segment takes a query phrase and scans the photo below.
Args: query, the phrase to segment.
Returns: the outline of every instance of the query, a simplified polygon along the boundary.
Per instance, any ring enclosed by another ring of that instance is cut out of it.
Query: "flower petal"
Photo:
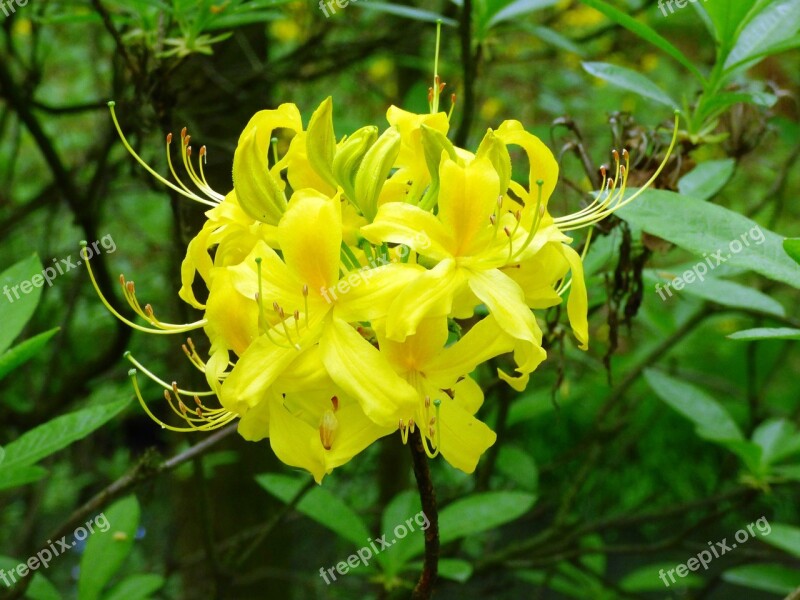
[[[413,414],[418,402],[416,390],[394,372],[384,356],[347,323],[338,319],[330,319],[320,341],[322,359],[333,381],[348,394],[356,398],[367,416],[378,425],[384,427],[396,427],[400,419],[408,420]]]
[[[515,359],[518,365],[518,369],[522,374],[532,372],[544,359],[547,353],[541,348],[542,334],[534,317],[524,300],[524,294],[516,283],[497,269],[487,271],[471,272],[469,276],[469,285],[478,298],[485,304],[501,329],[519,341],[515,347]]]
[[[298,280],[308,285],[310,289],[327,288],[338,281],[342,228],[340,202],[338,198],[329,198],[314,190],[307,189],[294,192],[287,211],[279,224],[279,240],[285,263],[296,275]]]
[[[453,247],[453,239],[438,219],[431,213],[409,204],[402,202],[389,202],[380,206],[376,217],[373,223],[361,228],[361,234],[371,242],[376,243],[386,242],[406,245],[419,254],[430,257],[435,260],[442,260],[451,256],[449,249]]]
[[[340,281],[331,295],[335,303],[335,316],[347,322],[378,319],[386,316],[392,303],[400,292],[411,282],[426,271],[418,265],[394,263],[373,268],[365,268],[351,273]],[[338,291],[339,295],[333,296]],[[346,283],[348,287],[342,287]]]
[[[454,295],[459,292],[465,281],[464,271],[456,267],[453,259],[447,259],[442,261],[432,269],[422,273],[407,285],[394,301],[386,322],[386,335],[390,340],[403,341],[407,336],[415,333],[419,324],[426,317],[443,317],[450,314]]]
[[[458,378],[469,374],[480,364],[498,355],[510,352],[514,349],[516,340],[499,327],[494,317],[490,315],[478,322],[456,343],[445,349],[422,368],[428,378],[440,388],[449,388],[455,385]]]
[[[573,248],[563,244],[562,248],[566,259],[570,265],[572,276],[572,281],[567,302],[567,309],[570,322],[574,334],[578,340],[580,349],[587,350],[589,338],[588,329],[588,298],[581,258]]]
[[[448,158],[444,158],[440,166],[440,190],[438,203],[439,207],[438,217],[454,239],[454,246],[448,249],[456,256],[469,256],[477,254],[491,242],[495,233],[489,219],[496,208],[500,190],[499,176],[488,159],[479,157],[463,168]]]

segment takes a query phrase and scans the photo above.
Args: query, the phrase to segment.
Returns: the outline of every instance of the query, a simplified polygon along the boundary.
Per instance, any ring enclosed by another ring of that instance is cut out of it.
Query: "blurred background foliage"
[[[516,118],[548,143],[562,164],[562,179],[551,205],[552,213],[573,212],[600,183],[600,165],[612,163],[612,148],[631,150],[631,182],[644,182],[664,155],[673,108],[682,110],[680,143],[654,190],[621,215],[604,221],[586,259],[591,308],[592,350],[582,354],[568,340],[553,308],[544,323],[550,356],[521,395],[492,385],[481,414],[499,436],[472,477],[436,460],[432,466],[440,506],[443,549],[438,598],[643,598],[750,599],[786,597],[800,587],[800,399],[797,382],[800,371],[797,256],[798,216],[800,133],[798,41],[800,2],[793,0],[709,0],[680,7],[636,0],[463,0],[426,3],[353,0],[327,17],[312,0],[79,0],[29,2],[22,6],[7,0],[0,28],[0,284],[14,286],[62,258],[78,260],[79,240],[113,239],[114,245],[93,259],[102,290],[119,306],[118,273],[136,281],[139,295],[173,323],[196,318],[177,298],[179,264],[204,215],[148,176],[121,146],[105,106],[111,98],[136,151],[165,174],[164,134],[187,127],[194,141],[209,148],[206,174],[216,190],[230,189],[232,156],[240,130],[255,111],[294,101],[307,116],[331,94],[338,134],[367,122],[382,126],[388,105],[426,113],[437,18],[443,22],[440,73],[456,97],[451,129],[455,140],[472,148],[486,128]],[[127,350],[168,381],[202,384],[174,338],[133,335],[101,306],[81,267],[11,302],[0,295],[0,567],[8,570],[104,510],[112,525],[109,534],[96,534],[6,594],[14,598],[404,598],[420,570],[421,533],[328,586],[318,574],[419,511],[406,450],[395,434],[314,487],[275,459],[266,443],[248,444],[226,430],[205,438],[164,433],[134,405],[123,354]],[[758,224],[770,237],[706,281],[662,301],[654,289]],[[666,589],[658,570],[672,568],[765,515],[773,529]]]

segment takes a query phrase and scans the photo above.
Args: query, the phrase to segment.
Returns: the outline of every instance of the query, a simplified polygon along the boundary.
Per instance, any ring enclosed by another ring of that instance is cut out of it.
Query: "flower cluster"
[[[204,227],[190,243],[182,267],[181,298],[205,314],[198,322],[182,325],[160,322],[149,305],[139,305],[133,283],[120,278],[125,299],[149,327],[136,326],[103,301],[116,316],[138,329],[158,333],[181,333],[202,328],[210,341],[209,357],[204,361],[189,338],[183,351],[205,375],[211,390],[197,393],[160,380],[130,355],[128,360],[162,386],[170,407],[187,425],[173,428],[155,417],[142,399],[134,369],[130,374],[143,408],[164,427],[178,431],[211,430],[237,418],[240,435],[249,440],[268,438],[275,453],[284,463],[308,470],[318,481],[378,439],[399,430],[404,441],[417,428],[429,457],[440,453],[453,467],[472,473],[482,453],[495,442],[495,432],[474,416],[485,398],[472,373],[481,364],[507,353],[510,367],[496,375],[519,391],[546,356],[534,312],[566,301],[567,315],[580,348],[588,345],[587,298],[581,259],[566,233],[596,223],[636,196],[625,195],[627,153],[623,153],[594,202],[573,215],[552,217],[547,205],[558,179],[558,165],[549,149],[516,120],[487,131],[474,153],[453,145],[448,138],[449,116],[438,110],[438,80],[429,114],[413,114],[393,106],[387,111],[388,128],[367,126],[336,140],[330,97],[318,107],[305,127],[294,103],[256,113],[240,135],[233,163],[233,190],[223,196],[209,187],[203,169],[205,146],[194,165],[189,135],[181,133],[180,152],[186,172],[199,192],[182,183],[170,161],[174,183],[158,176],[133,150],[119,130],[124,144],[137,160],[176,192],[210,206]],[[527,173],[512,173],[512,152],[527,158]],[[196,298],[192,285],[199,275],[209,292],[204,300]],[[220,407],[206,407],[207,396],[217,396]],[[285,151],[280,156],[277,134],[283,136]]]

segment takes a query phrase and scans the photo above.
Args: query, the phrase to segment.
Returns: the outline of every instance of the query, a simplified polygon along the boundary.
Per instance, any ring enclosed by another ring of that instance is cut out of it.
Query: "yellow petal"
[[[565,258],[559,243],[548,243],[528,260],[521,261],[517,267],[502,270],[524,290],[526,304],[532,308],[546,308],[560,304],[562,300],[554,288],[555,284],[564,277],[569,268],[569,264]]]
[[[393,341],[385,337],[385,333],[378,328],[376,329],[381,351],[397,372],[402,374],[414,372],[423,372],[429,377],[435,357],[441,353],[447,341],[449,333],[446,317],[427,318],[420,322],[415,335],[410,335],[402,342]],[[448,383],[438,387],[449,387]],[[459,372],[459,376],[464,374]]]
[[[478,298],[485,304],[501,329],[518,341],[515,347],[515,358],[520,373],[528,373],[537,367],[545,357],[545,353],[541,346],[542,334],[534,317],[524,301],[524,294],[517,284],[499,270],[495,270],[470,272],[469,285]]]
[[[574,249],[564,244],[562,246],[565,257],[571,266],[572,282],[567,303],[567,309],[570,322],[574,334],[579,342],[579,347],[583,350],[587,350],[589,338],[588,329],[588,300],[582,262],[580,257]]]
[[[348,322],[375,320],[386,316],[392,304],[405,287],[426,271],[419,265],[394,263],[373,268],[366,268],[352,272],[338,282],[334,289],[330,290],[329,295],[334,304],[335,317]]]
[[[279,240],[285,263],[296,275],[299,281],[316,290],[329,287],[338,281],[340,249],[342,240],[342,232],[340,202],[338,198],[329,198],[313,190],[307,189],[294,192],[289,207],[279,225]]]
[[[248,298],[239,293],[233,284],[233,273],[227,268],[214,268],[209,286],[209,295],[205,316],[208,321],[206,330],[211,340],[219,334],[225,341],[225,345],[241,356],[258,336],[258,308],[253,298]]]
[[[497,205],[497,201],[500,194],[498,175],[487,158],[476,159],[464,168],[447,158],[443,158],[440,169],[439,218],[454,240],[454,245],[448,248],[454,256],[469,256],[480,253],[494,237],[495,232],[489,220]]]
[[[285,464],[307,470],[312,474],[316,482],[320,483],[327,471],[325,466],[324,451],[320,439],[318,430],[304,420],[293,415],[284,405],[282,399],[276,397],[272,402],[270,414],[270,444],[277,457]]]
[[[270,402],[266,400],[246,411],[239,421],[237,429],[239,433],[245,440],[255,442],[259,441],[269,436],[270,430]]]
[[[422,273],[407,285],[397,296],[386,321],[386,334],[389,339],[403,341],[407,336],[416,333],[418,324],[426,317],[444,317],[450,314],[454,297],[465,284],[465,276],[463,270],[456,267],[453,259],[447,259],[442,261],[432,269]]]
[[[284,192],[269,171],[267,158],[271,142],[271,130],[252,128],[247,134],[243,134],[234,155],[233,170],[234,187],[241,207],[251,217],[262,222],[276,225],[286,209],[286,198]]]
[[[337,319],[331,319],[320,340],[322,359],[333,381],[347,393],[357,399],[365,413],[373,422],[382,427],[396,427],[400,419],[407,421],[413,414],[418,401],[417,392],[395,373],[380,352],[368,342],[347,323]]]
[[[539,138],[525,130],[519,121],[511,120],[502,123],[495,133],[503,142],[521,146],[526,152],[529,162],[529,188],[531,201],[535,204],[538,193],[537,181],[542,181],[542,201],[545,205],[551,195],[557,183],[559,170],[557,162],[551,151]]]
[[[220,402],[226,409],[239,414],[246,412],[247,408],[255,406],[264,399],[269,389],[288,366],[297,358],[299,351],[292,347],[284,347],[276,345],[263,334],[253,342],[242,355],[234,368],[222,385],[220,397]]]
[[[367,225],[361,228],[361,234],[371,242],[377,244],[384,242],[406,245],[419,254],[432,258],[438,261],[452,256],[448,250],[454,246],[453,238],[434,215],[415,206],[400,202],[391,202],[380,206],[378,213],[372,224]]]
[[[496,440],[496,434],[484,423],[476,418],[463,406],[458,402],[445,394],[439,394],[431,398],[439,398],[441,402],[437,424],[441,428],[440,441],[441,454],[452,466],[468,473],[473,473],[481,456]],[[435,392],[435,390],[426,390],[426,393]]]
[[[312,188],[327,196],[333,196],[336,192],[336,186],[329,182],[314,169],[308,157],[308,140],[306,132],[299,132],[292,140],[286,155],[287,178],[293,190]]]
[[[445,349],[425,365],[423,369],[429,379],[441,388],[449,388],[455,385],[457,379],[472,372],[480,364],[499,355],[510,352],[514,349],[516,340],[499,327],[494,317],[490,315],[475,324],[461,339],[451,346]]]

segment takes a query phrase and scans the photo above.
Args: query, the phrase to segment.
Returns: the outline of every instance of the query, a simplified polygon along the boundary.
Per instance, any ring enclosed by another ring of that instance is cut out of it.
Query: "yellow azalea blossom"
[[[421,255],[437,262],[435,266],[407,286],[397,297],[387,320],[386,329],[388,338],[400,341],[415,333],[420,322],[427,317],[446,317],[452,313],[455,297],[468,289],[481,302],[485,304],[503,331],[517,340],[516,357],[520,373],[530,373],[546,356],[541,346],[542,333],[525,301],[524,293],[515,282],[499,269],[509,262],[510,239],[490,219],[497,212],[497,200],[501,196],[500,179],[488,158],[479,157],[463,167],[445,156],[442,161],[439,174],[441,187],[438,198],[439,213],[435,215],[418,207],[402,203],[385,204],[380,209],[374,223],[362,228],[362,234],[374,243],[383,241],[406,244]],[[416,237],[417,231],[424,231],[429,240],[425,248]]]
[[[345,392],[358,400],[369,417],[381,426],[390,426],[411,415],[415,396],[412,389],[392,372],[379,352],[349,323],[384,317],[392,300],[422,269],[413,265],[389,264],[340,276],[339,266],[342,237],[340,202],[338,198],[327,198],[311,189],[295,193],[278,228],[278,235],[283,258],[263,242],[258,243],[242,263],[230,268],[233,286],[240,295],[259,305],[259,325],[262,335],[246,349],[222,387],[222,404],[239,413],[245,412],[243,408],[235,408],[233,403],[252,407],[258,404],[283,371],[289,368],[304,350],[319,342],[324,365],[333,381]],[[232,313],[227,318],[235,322],[239,316]]]
[[[431,318],[423,320],[418,326],[416,333],[399,342],[390,340],[377,328],[380,348],[394,370],[417,390],[418,404],[413,423],[402,423],[403,428],[418,427],[426,441],[453,466],[467,473],[472,473],[484,451],[494,443],[496,436],[485,424],[473,416],[483,403],[483,393],[478,384],[468,375],[480,364],[494,357],[512,351],[516,341],[500,328],[490,315],[474,325],[465,336],[449,347],[445,347],[448,337],[447,319]]]
[[[294,103],[256,113],[240,133],[233,161],[233,188],[225,196],[210,188],[203,170],[208,151],[203,147],[193,156],[190,135],[181,132],[179,156],[194,190],[180,179],[171,158],[172,135],[165,140],[170,181],[148,166],[124,138],[112,105],[111,114],[124,146],[145,169],[176,193],[207,207],[205,224],[190,243],[181,268],[180,297],[204,316],[193,323],[177,324],[158,320],[151,305],[139,303],[133,282],[120,277],[122,295],[145,326],[123,316],[100,294],[101,300],[116,317],[140,331],[168,335],[203,330],[210,341],[209,357],[203,360],[190,337],[182,347],[191,364],[204,374],[210,389],[195,392],[161,380],[130,355],[132,384],[144,411],[163,426],[175,431],[209,431],[238,419],[239,434],[249,441],[268,439],[277,457],[288,465],[308,470],[317,482],[383,436],[399,430],[404,442],[418,427],[428,456],[440,454],[454,467],[470,474],[497,436],[475,416],[484,399],[479,383],[469,375],[480,365],[503,354],[514,354],[516,373],[497,372],[498,377],[520,391],[545,356],[541,331],[532,311],[558,305],[565,294],[568,318],[581,348],[588,348],[588,301],[581,256],[570,244],[569,232],[595,224],[635,198],[657,178],[665,163],[638,192],[626,195],[628,153],[615,154],[616,165],[592,204],[570,215],[553,217],[547,207],[558,180],[558,165],[549,149],[516,121],[506,121],[486,134],[474,154],[448,141],[449,115],[437,109],[443,85],[436,75],[429,100],[432,114],[420,115],[390,106],[384,131],[368,124],[336,140],[332,98],[323,99],[305,126]],[[186,424],[180,427],[168,425],[150,412],[135,373],[142,372],[162,388],[168,409]],[[449,346],[448,323],[473,317],[481,304],[489,312]],[[511,146],[521,147],[527,159],[527,177],[512,177]],[[194,296],[198,275],[209,293]],[[89,275],[97,288],[88,258]]]

